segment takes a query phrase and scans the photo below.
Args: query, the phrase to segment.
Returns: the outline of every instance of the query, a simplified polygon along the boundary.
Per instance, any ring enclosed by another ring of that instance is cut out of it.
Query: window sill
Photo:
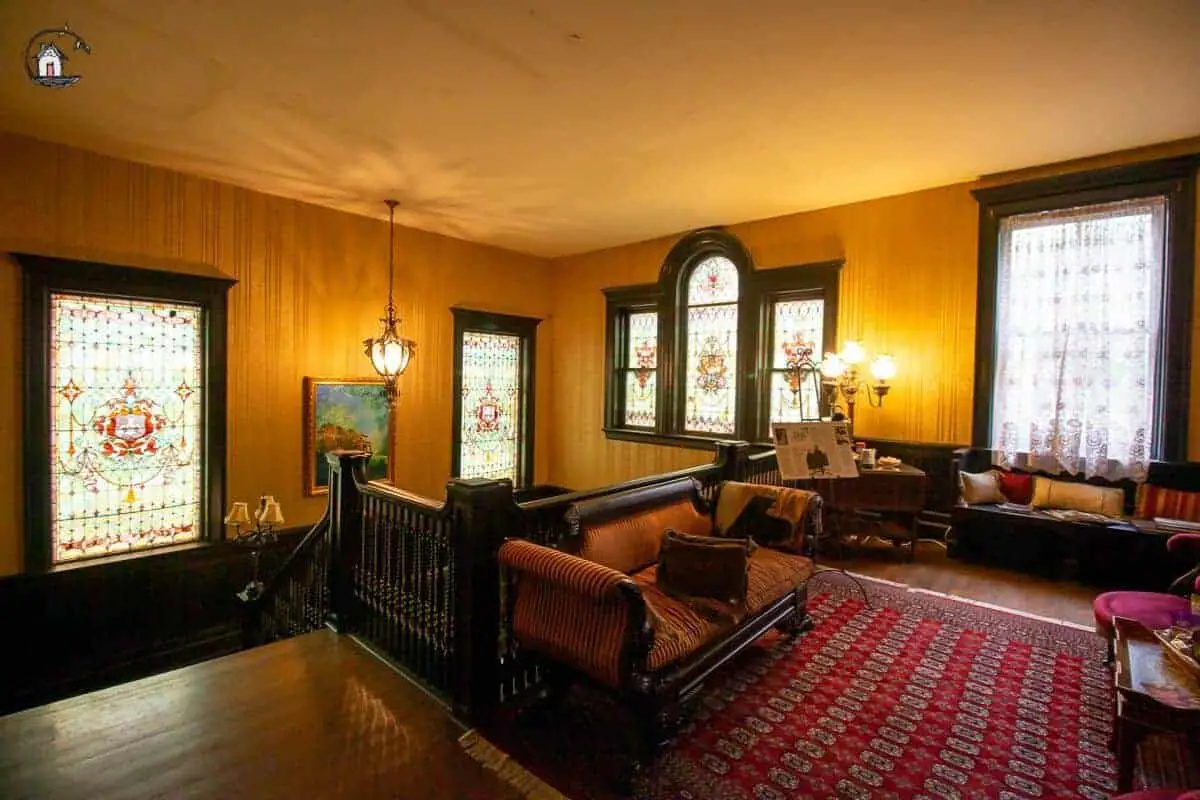
[[[90,570],[118,569],[135,565],[144,568],[168,567],[191,558],[217,554],[244,553],[248,556],[253,548],[235,544],[229,538],[218,541],[204,540],[84,559],[75,560],[49,566],[40,570],[28,570],[17,575],[58,575]],[[258,549],[265,551],[283,548],[292,549],[303,534],[307,533],[311,526],[288,527],[279,531],[277,544],[266,545]]]
[[[604,431],[607,439],[614,440],[636,442],[664,446],[713,451],[719,442],[726,441],[736,442],[742,440],[735,436],[725,437],[707,437],[691,435],[673,434],[661,434],[655,432],[624,428],[613,428],[605,427]]]

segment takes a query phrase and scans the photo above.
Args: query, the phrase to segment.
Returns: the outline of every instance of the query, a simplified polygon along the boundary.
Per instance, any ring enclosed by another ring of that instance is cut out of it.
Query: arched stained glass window
[[[604,430],[607,438],[688,447],[704,446],[705,440],[734,438],[762,442],[770,440],[770,422],[815,418],[822,413],[820,391],[812,382],[798,381],[792,367],[811,351],[814,360],[835,346],[839,260],[757,270],[750,253],[736,237],[719,227],[690,232],[675,243],[660,264],[657,282],[606,288],[606,362]]]
[[[686,358],[684,428],[686,432],[730,435],[735,432],[737,420],[737,378],[739,273],[735,264],[725,256],[712,256],[697,262],[688,277],[686,300]]]

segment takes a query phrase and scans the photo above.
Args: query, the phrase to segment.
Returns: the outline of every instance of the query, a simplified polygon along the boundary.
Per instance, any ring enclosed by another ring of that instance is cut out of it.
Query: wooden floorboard
[[[839,559],[821,558],[818,563],[840,567],[861,574],[911,586],[997,605],[1032,614],[1089,626],[1093,625],[1092,601],[1103,590],[1074,583],[1031,576],[1007,569],[963,562],[947,557],[944,548],[933,542],[921,541],[912,562],[905,561],[901,549],[886,544],[862,547]],[[820,591],[819,580],[809,591]]]
[[[438,702],[349,638],[321,631],[0,718],[0,797],[7,798],[452,798],[516,798],[521,795],[465,755],[456,741],[463,730]]]

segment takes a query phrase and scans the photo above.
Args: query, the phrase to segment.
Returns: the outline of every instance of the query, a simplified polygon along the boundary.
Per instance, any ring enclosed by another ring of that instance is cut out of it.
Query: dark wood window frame
[[[1167,206],[1163,317],[1158,419],[1151,451],[1155,459],[1183,462],[1187,457],[1187,435],[1190,383],[1190,362],[1195,246],[1195,186],[1200,154],[1159,160],[974,190],[980,208],[973,430],[972,443],[977,448],[990,448],[995,363],[999,229],[1003,217],[1157,196],[1166,197]]]
[[[151,558],[200,546],[218,544],[224,541],[223,519],[226,494],[227,368],[227,291],[236,283],[235,279],[154,270],[118,265],[14,253],[23,271],[24,297],[24,373],[25,569],[31,573],[81,569],[133,559]],[[195,303],[205,308],[203,377],[207,388],[204,406],[204,447],[202,524],[198,542],[53,565],[50,536],[50,430],[49,395],[50,365],[50,295],[55,292],[76,292],[135,299]]]
[[[451,311],[454,319],[454,347],[452,431],[451,475],[457,477],[461,471],[462,359],[463,334],[468,330],[519,336],[522,341],[522,365],[520,378],[524,395],[521,412],[521,430],[526,444],[520,463],[520,484],[515,489],[527,488],[533,484],[534,476],[536,372],[536,333],[542,319],[489,312],[476,309],[453,307]]]
[[[660,303],[662,293],[658,284],[646,284],[604,290],[607,305],[606,324],[606,346],[610,352],[605,375],[605,429],[619,429],[652,433],[655,429],[624,424],[625,399],[625,373],[632,368],[628,361],[629,330],[628,318],[633,313],[652,312],[660,315],[658,337],[662,334]],[[656,420],[663,404],[663,366],[659,347],[659,359],[655,371],[656,401]]]
[[[772,304],[781,299],[821,296],[825,299],[825,349],[835,350],[841,259],[763,270],[756,269],[750,254],[738,238],[722,228],[707,228],[685,235],[674,245],[662,263],[658,282],[606,289],[606,343],[604,432],[609,439],[711,450],[714,442],[726,440],[768,441]],[[679,322],[687,307],[686,283],[692,267],[711,256],[725,256],[737,267],[739,276],[737,378],[737,421],[734,435],[699,435],[684,432],[686,345],[686,330]],[[624,366],[628,330],[623,323],[630,312],[655,309],[658,313],[658,349],[656,427],[652,430],[624,425],[623,384],[616,379]]]

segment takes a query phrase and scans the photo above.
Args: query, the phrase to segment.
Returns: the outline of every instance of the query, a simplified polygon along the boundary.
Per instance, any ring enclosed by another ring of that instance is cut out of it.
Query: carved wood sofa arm
[[[645,663],[652,641],[642,592],[629,577],[618,571],[561,551],[522,540],[509,540],[499,550],[499,563],[518,574],[512,613],[512,633],[519,645],[571,666],[610,686],[618,687],[626,683],[632,672]]]

